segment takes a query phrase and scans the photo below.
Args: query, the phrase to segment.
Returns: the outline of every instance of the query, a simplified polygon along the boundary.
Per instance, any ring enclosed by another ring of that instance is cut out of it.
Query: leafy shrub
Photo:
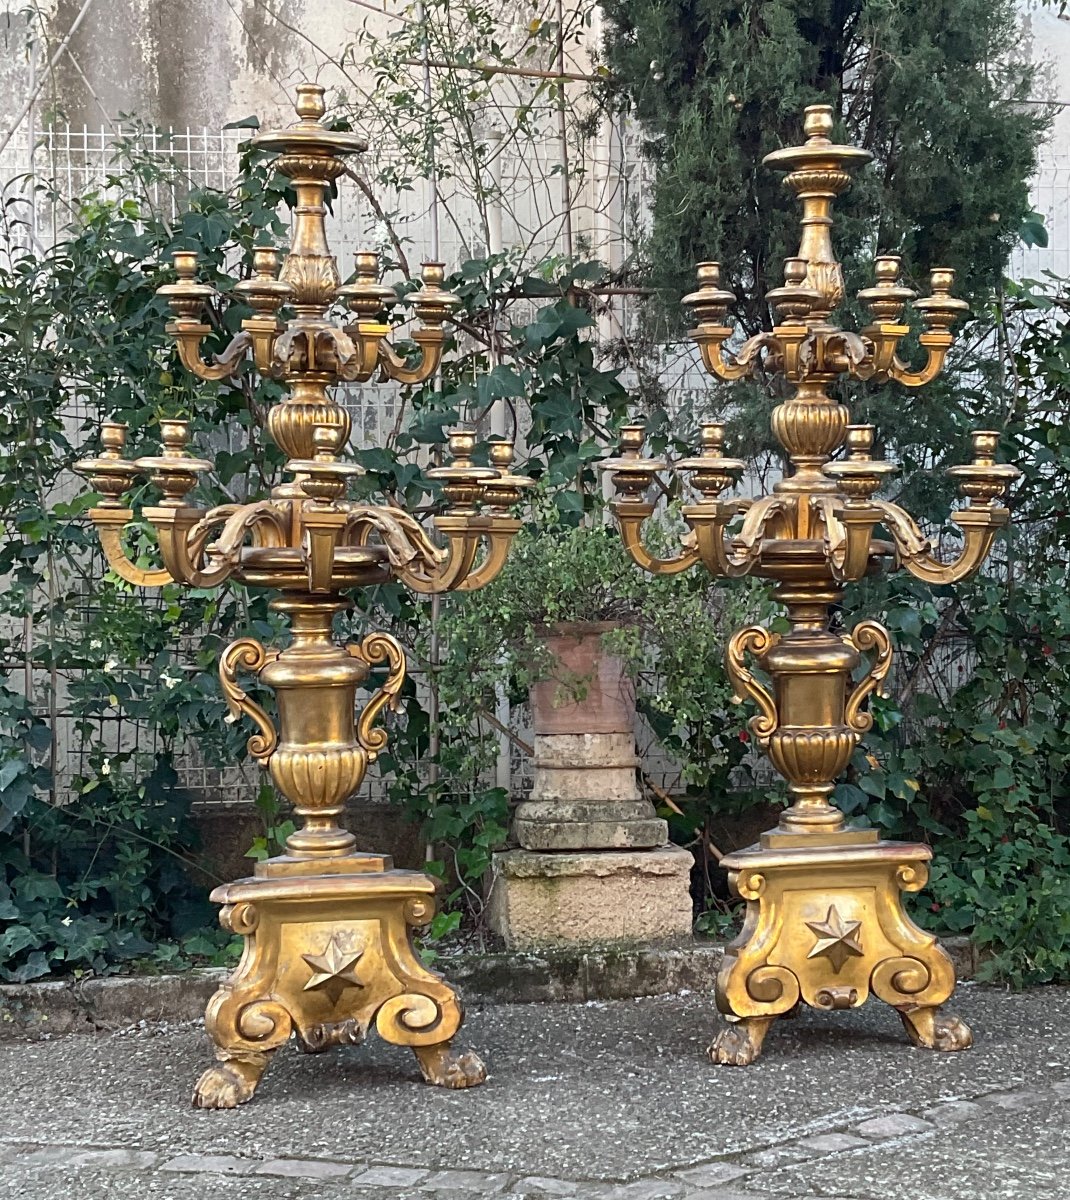
[[[836,799],[849,814],[874,822],[887,836],[930,841],[936,852],[929,889],[916,906],[919,919],[931,928],[969,933],[985,956],[984,975],[1022,985],[1070,977],[1070,732],[1065,715],[1070,707],[1070,605],[1063,568],[1053,567],[1038,579],[1006,584],[984,578],[959,587],[939,607],[910,584],[896,579],[885,599],[885,619],[896,634],[900,652],[897,700],[876,703],[876,727],[857,757],[851,780],[839,786]],[[942,655],[959,659],[965,678],[949,687],[939,685],[952,672],[931,664]]]
[[[190,795],[177,787],[173,769],[162,759],[135,784],[126,775],[81,780],[78,800],[59,809],[33,798],[24,810],[19,837],[0,842],[0,978],[22,982],[50,975],[106,974],[137,958],[172,965],[199,959],[218,960],[230,939],[208,929],[215,921],[203,887],[193,884],[195,835],[189,823]],[[169,948],[158,955],[161,942]]]

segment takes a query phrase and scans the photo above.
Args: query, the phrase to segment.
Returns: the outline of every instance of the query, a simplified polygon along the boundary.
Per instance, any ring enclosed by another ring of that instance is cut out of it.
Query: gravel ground
[[[309,1058],[288,1047],[277,1056],[251,1104],[230,1112],[204,1112],[188,1106],[192,1082],[211,1056],[203,1030],[195,1026],[150,1025],[119,1034],[0,1044],[0,1178],[7,1196],[33,1200],[154,1196],[202,1200],[229,1197],[473,1200],[477,1197],[589,1197],[593,1200],[740,1200],[745,1197],[823,1197],[827,1200],[1059,1200],[1070,1195],[1070,1037],[1070,989],[1048,988],[1017,994],[965,984],[954,1005],[975,1029],[975,1049],[942,1056],[910,1047],[894,1013],[875,1003],[856,1013],[805,1013],[773,1030],[761,1060],[747,1069],[712,1067],[702,1054],[718,1021],[709,998],[693,995],[575,1005],[496,1006],[470,1014],[461,1039],[484,1054],[492,1074],[484,1087],[457,1093],[424,1086],[409,1053],[378,1041]]]

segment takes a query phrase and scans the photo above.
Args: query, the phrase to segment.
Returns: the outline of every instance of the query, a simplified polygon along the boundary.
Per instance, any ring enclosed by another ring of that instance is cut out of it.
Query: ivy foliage
[[[835,799],[847,813],[877,825],[887,836],[932,842],[935,855],[930,886],[916,909],[925,926],[969,934],[986,957],[984,975],[1022,985],[1068,978],[1070,971],[1070,747],[1066,715],[1070,708],[1070,609],[1065,568],[1052,568],[1011,587],[988,578],[961,587],[937,604],[898,579],[885,598],[884,618],[896,634],[900,656],[898,697],[876,706],[876,725]],[[933,664],[934,655],[956,656],[962,670],[962,681],[950,687]]]
[[[1007,353],[1006,442],[1024,475],[1013,496],[1012,530],[990,573],[968,583],[935,591],[903,576],[860,589],[849,600],[853,612],[879,611],[896,638],[899,653],[894,700],[876,705],[877,725],[837,794],[842,807],[896,837],[918,837],[934,844],[932,882],[918,911],[928,926],[968,933],[987,956],[984,973],[1021,985],[1070,978],[1070,641],[1070,505],[1070,441],[1064,416],[1070,392],[1070,314],[1061,285],[1026,282],[1012,287],[1001,318]]]
[[[189,820],[190,797],[179,788],[171,764],[163,756],[137,782],[118,772],[116,778],[78,779],[79,797],[75,803],[60,808],[34,798],[25,806],[18,836],[0,839],[0,978],[21,983],[52,974],[80,976],[107,973],[120,965],[139,961],[144,970],[193,962],[221,962],[232,939],[212,929],[213,913],[202,884],[190,872],[190,857],[198,842]]]
[[[155,296],[175,249],[196,249],[208,275],[223,290],[249,273],[254,240],[282,232],[276,209],[286,190],[257,156],[246,153],[239,182],[230,193],[193,189],[165,160],[144,154],[136,131],[120,143],[106,190],[76,199],[68,228],[51,250],[21,249],[16,205],[6,206],[0,286],[0,572],[6,583],[0,598],[0,894],[0,971],[10,978],[113,968],[168,938],[171,956],[208,955],[219,953],[219,935],[190,932],[212,920],[189,819],[190,794],[177,786],[172,760],[185,741],[196,738],[207,761],[240,761],[245,738],[226,724],[213,664],[235,627],[271,635],[265,600],[240,592],[139,594],[102,568],[96,537],[84,513],[96,500],[70,472],[74,461],[94,448],[97,424],[105,415],[127,422],[132,446],[141,453],[157,451],[160,417],[189,417],[195,444],[210,448],[219,470],[200,485],[194,501],[208,505],[243,497],[269,480],[273,453],[264,447],[263,416],[277,386],[244,378],[234,387],[192,387],[165,332],[166,306]],[[222,349],[244,312],[212,308],[208,353]],[[157,551],[143,526],[128,539],[134,560],[148,566]],[[131,496],[135,504],[151,499],[147,485]]]

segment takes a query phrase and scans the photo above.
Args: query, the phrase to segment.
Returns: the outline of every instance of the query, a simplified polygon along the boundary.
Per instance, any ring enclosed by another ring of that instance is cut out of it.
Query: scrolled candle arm
[[[896,464],[872,457],[876,427],[868,424],[847,425],[845,442],[848,452],[847,458],[826,465],[825,473],[837,480],[843,497],[815,496],[811,502],[821,515],[825,526],[827,554],[833,576],[838,582],[857,581],[868,572],[872,555],[881,551],[872,537],[874,527],[881,520],[881,511],[871,500],[887,478],[898,470]]]
[[[247,354],[254,346],[254,335],[247,328],[236,334],[224,351],[215,357],[214,365],[202,359],[200,348],[203,339],[212,333],[212,327],[199,320],[206,304],[215,293],[214,288],[196,281],[197,258],[194,252],[178,251],[173,254],[174,267],[178,276],[177,282],[164,285],[157,289],[157,294],[165,298],[175,317],[167,324],[166,331],[176,339],[179,356],[184,367],[197,377],[206,381],[218,381],[235,376]]]
[[[1001,434],[997,431],[980,429],[972,434],[973,457],[971,463],[950,467],[947,474],[958,481],[960,493],[968,499],[967,506],[953,512],[949,519],[963,531],[964,542],[961,552],[950,562],[944,563],[937,559],[928,540],[911,516],[894,504],[876,501],[882,520],[893,536],[900,561],[911,574],[928,582],[943,585],[959,582],[976,573],[990,552],[996,533],[1009,524],[1010,510],[998,503],[1021,473],[1017,467],[994,461]]]
[[[174,582],[175,577],[166,566],[159,568],[143,568],[136,565],[128,555],[123,544],[123,535],[126,528],[133,520],[134,514],[131,509],[97,507],[88,511],[95,528],[110,570],[126,582],[136,587],[155,588]]]
[[[384,339],[389,327],[381,323],[361,321],[341,329],[329,327],[320,331],[317,340],[327,348],[327,356],[338,379],[348,382],[367,382],[379,367]]]
[[[790,519],[795,503],[794,497],[771,495],[752,501],[719,501],[686,507],[683,514],[694,532],[699,555],[705,567],[715,576],[735,578],[750,574],[759,563],[768,525],[779,520]],[[730,521],[741,512],[745,513],[743,523],[738,533],[731,538],[727,532]]]
[[[122,495],[141,477],[139,467],[122,456],[126,445],[127,426],[122,422],[104,421],[101,427],[101,451],[99,456],[81,460],[75,464],[75,470],[87,477],[92,487],[103,495],[101,504],[90,509],[88,514],[96,530],[110,569],[124,581],[138,587],[159,587],[174,581],[172,574],[166,568],[140,568],[130,558],[123,544],[123,534],[134,518],[133,510],[122,503]]]
[[[721,287],[721,268],[718,262],[703,262],[697,266],[697,289],[683,298],[683,304],[692,310],[697,320],[697,326],[689,333],[699,349],[705,368],[709,373],[726,382],[735,382],[752,373],[763,345],[778,348],[777,339],[770,333],[761,333],[748,340],[734,356],[725,356],[724,345],[733,333],[733,328],[725,323],[728,310],[736,301],[735,295]]]
[[[970,506],[952,513],[950,518],[963,532],[964,542],[959,554],[949,562],[942,562],[933,552],[931,544],[912,517],[896,505],[882,501],[875,501],[882,522],[892,535],[900,565],[917,578],[936,585],[945,585],[961,582],[977,572],[989,554],[997,532],[1009,523],[1010,513],[1006,508]]]
[[[463,592],[469,592],[479,590],[493,581],[505,567],[512,541],[522,525],[519,520],[500,516],[487,517],[488,525],[484,539],[487,549],[485,556],[452,590]]]
[[[211,365],[202,358],[200,348],[202,340],[212,332],[210,326],[179,321],[168,323],[166,329],[176,340],[180,360],[185,368],[200,379],[207,381],[220,381],[235,376],[254,343],[253,335],[246,329],[236,334],[223,352],[214,356],[214,361]]]
[[[422,560],[394,568],[394,573],[408,587],[419,594],[430,595],[458,590],[464,581],[471,576],[482,538],[487,530],[488,518],[478,516],[445,514],[434,519],[434,527],[446,537],[447,547],[442,559],[432,569]],[[490,582],[489,576],[482,582]]]
[[[447,539],[447,549],[437,564],[428,572],[426,561],[418,572],[403,567],[397,574],[412,589],[423,594],[432,594],[455,590],[472,574],[481,541],[493,529],[494,517],[479,514],[479,509],[487,487],[500,480],[501,474],[498,469],[473,465],[472,456],[476,443],[475,432],[463,427],[449,431],[448,443],[451,460],[448,465],[433,468],[427,472],[428,478],[441,482],[443,495],[449,506],[446,512],[433,520],[436,530]]]
[[[529,477],[513,473],[515,449],[512,441],[504,438],[495,438],[489,443],[488,456],[490,466],[497,471],[497,477],[486,480],[482,485],[481,500],[487,511],[485,541],[486,553],[482,560],[460,583],[455,590],[468,592],[479,590],[494,580],[504,567],[514,538],[521,528],[522,522],[512,514],[515,507],[522,501],[524,492],[535,484]]]
[[[383,378],[404,385],[417,385],[433,377],[440,367],[446,338],[444,324],[451,312],[459,306],[459,299],[443,287],[445,273],[443,263],[429,262],[423,264],[421,288],[407,298],[421,324],[408,336],[419,348],[420,354],[415,364],[411,364],[391,346],[387,339],[390,325],[367,321],[368,317],[377,316],[398,301],[393,289],[378,282],[378,257],[371,253],[357,254],[357,269],[355,281],[339,290],[339,295],[362,319],[349,328],[363,341],[374,344],[364,355],[365,362],[371,361],[373,351]]]
[[[205,515],[203,510],[191,508],[172,508],[154,507],[145,509],[145,514],[156,531],[165,565],[176,582],[199,588],[213,588],[221,585],[232,572],[233,568],[229,563],[213,570],[203,571],[195,564],[200,559],[204,542],[191,539],[191,532]]]
[[[758,549],[753,548],[741,558],[737,550],[733,552],[733,539],[729,537],[727,530],[730,523],[741,510],[746,511],[744,501],[732,502],[715,502],[685,507],[683,514],[694,535],[698,557],[712,576],[728,578],[740,577],[749,573],[758,557]]]
[[[776,334],[766,331],[757,334],[745,341],[736,354],[730,355],[724,351],[724,343],[732,332],[730,327],[700,326],[691,331],[691,336],[698,346],[706,371],[725,382],[735,382],[746,378],[752,374],[761,360],[763,349],[779,359],[784,356],[784,348]]]
[[[966,302],[951,296],[950,292],[954,282],[955,272],[949,268],[938,268],[931,271],[930,282],[932,290],[930,295],[913,301],[913,306],[921,315],[927,329],[918,340],[927,354],[926,364],[919,370],[913,370],[894,356],[888,372],[890,378],[909,388],[921,387],[933,380],[942,370],[947,354],[955,339],[949,329],[955,321],[970,311]]]
[[[887,369],[887,377],[909,388],[919,388],[929,383],[941,373],[948,352],[954,341],[952,334],[944,332],[927,332],[920,335],[919,341],[927,354],[926,362],[921,369],[915,370],[903,362],[894,353]]]
[[[699,547],[683,545],[678,553],[665,559],[649,551],[643,542],[642,529],[646,521],[653,513],[655,506],[649,503],[627,499],[618,499],[611,502],[611,507],[617,520],[624,549],[631,559],[643,570],[651,574],[669,576],[688,570],[700,560]]]
[[[422,328],[414,330],[410,337],[420,348],[420,356],[415,365],[410,366],[405,358],[398,354],[384,338],[380,339],[377,349],[379,365],[385,378],[403,385],[417,385],[432,377],[438,370],[441,363],[446,333],[440,328]]]

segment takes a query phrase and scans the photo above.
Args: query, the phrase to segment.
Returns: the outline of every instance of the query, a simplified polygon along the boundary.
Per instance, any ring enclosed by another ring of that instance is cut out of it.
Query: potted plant
[[[449,653],[440,678],[452,704],[469,702],[503,687],[516,699],[529,699],[534,737],[535,781],[532,793],[515,811],[513,830],[519,845],[536,851],[658,846],[667,841],[667,827],[637,789],[634,738],[636,703],[634,675],[642,656],[643,581],[626,558],[614,531],[603,526],[556,526],[518,534],[511,559],[497,581],[466,600],[475,602],[471,611],[449,610],[442,631]]]

